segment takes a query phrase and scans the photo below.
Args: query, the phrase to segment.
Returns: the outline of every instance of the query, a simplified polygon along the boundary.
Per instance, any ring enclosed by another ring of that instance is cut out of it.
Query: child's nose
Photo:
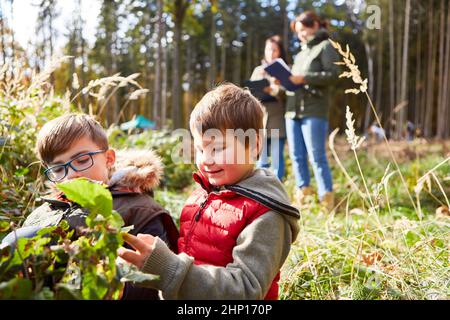
[[[74,179],[80,177],[80,176],[79,172],[78,172],[74,170],[69,166],[68,165],[67,171],[68,169],[67,174],[68,175],[64,178],[68,180]]]
[[[204,165],[213,165],[215,162],[214,157],[206,152],[204,152],[201,157],[201,163]]]

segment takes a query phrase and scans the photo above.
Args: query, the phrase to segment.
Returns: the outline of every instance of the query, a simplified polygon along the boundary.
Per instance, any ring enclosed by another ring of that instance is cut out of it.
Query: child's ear
[[[105,154],[106,156],[106,162],[108,169],[113,167],[115,163],[116,159],[116,154],[114,149],[108,149]]]

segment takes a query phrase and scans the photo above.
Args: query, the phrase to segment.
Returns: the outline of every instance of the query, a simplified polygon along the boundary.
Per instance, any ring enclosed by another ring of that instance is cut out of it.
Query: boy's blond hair
[[[208,92],[197,104],[191,114],[190,119],[190,125],[191,131],[196,130],[202,134],[209,129],[217,129],[224,131],[227,129],[241,129],[245,131],[249,129],[253,129],[257,131],[264,128],[263,120],[264,114],[262,105],[250,92],[230,83],[225,83]]]
[[[105,131],[98,121],[97,121],[91,116],[84,114],[71,113],[56,118],[45,124],[40,131],[37,138],[36,151],[39,159],[46,165],[50,164],[56,156],[69,150],[72,144],[77,140],[84,137],[90,138],[101,149],[105,150],[109,149],[108,139]]]

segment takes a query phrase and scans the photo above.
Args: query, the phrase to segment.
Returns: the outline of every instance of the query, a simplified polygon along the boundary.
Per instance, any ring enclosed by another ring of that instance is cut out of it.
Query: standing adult
[[[261,65],[255,68],[251,76],[250,80],[254,81],[267,79],[270,85],[263,90],[272,97],[262,102],[265,108],[265,114],[264,121],[266,132],[266,138],[263,144],[263,149],[257,165],[258,167],[269,168],[271,159],[271,166],[274,173],[281,181],[284,176],[285,172],[284,150],[286,139],[286,132],[284,114],[285,116],[285,94],[275,82],[275,78],[272,77],[265,72],[264,67],[279,58],[286,60],[285,51],[281,37],[277,35],[268,38],[265,42],[264,58]]]
[[[314,11],[305,11],[291,22],[291,30],[295,32],[301,43],[301,51],[296,55],[292,69],[291,82],[304,85],[294,92],[286,92],[287,97],[286,128],[290,155],[297,186],[296,199],[302,205],[306,196],[313,193],[310,183],[310,173],[308,167],[308,157],[312,165],[317,184],[319,199],[330,211],[334,205],[334,198],[331,171],[328,162],[325,148],[329,125],[330,93],[330,86],[337,80],[338,68],[334,63],[339,60],[337,53],[328,40],[329,36],[326,22],[319,18]]]

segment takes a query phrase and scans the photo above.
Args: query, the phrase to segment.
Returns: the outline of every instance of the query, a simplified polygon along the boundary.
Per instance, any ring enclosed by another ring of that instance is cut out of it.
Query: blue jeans
[[[263,145],[260,157],[257,163],[257,167],[262,168],[270,168],[269,156],[272,160],[271,166],[274,173],[281,181],[285,174],[284,149],[286,138],[273,138],[268,137],[263,141]]]
[[[296,183],[299,188],[305,187],[310,185],[310,174],[308,166],[308,157],[312,165],[315,178],[316,178],[319,198],[321,199],[326,192],[332,192],[332,178],[326,154],[325,145],[328,134],[328,122],[326,119],[317,117],[307,117],[299,119],[286,119],[286,126],[290,157],[292,162]]]

